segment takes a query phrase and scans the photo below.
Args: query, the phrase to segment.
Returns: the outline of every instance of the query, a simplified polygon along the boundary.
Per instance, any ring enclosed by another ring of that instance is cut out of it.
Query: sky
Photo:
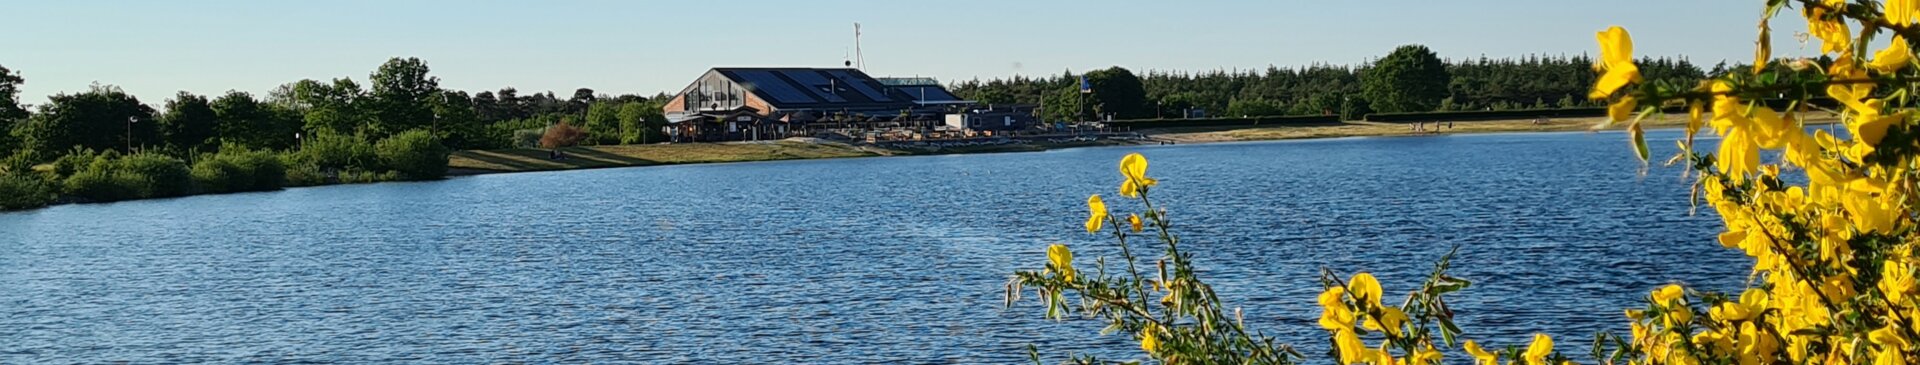
[[[876,76],[931,76],[946,82],[1084,71],[1118,65],[1133,70],[1192,71],[1364,63],[1405,44],[1424,44],[1445,58],[1597,54],[1593,33],[1615,24],[1631,31],[1638,56],[1684,56],[1706,68],[1722,60],[1751,61],[1762,1],[1704,0],[1622,0],[1600,1],[1523,0],[1233,1],[936,1],[767,0],[635,1],[376,0],[298,1],[182,0],[176,1],[0,0],[0,64],[25,76],[21,101],[37,105],[53,94],[85,91],[93,83],[116,85],[156,107],[181,90],[209,96],[235,90],[263,95],[277,86],[299,80],[349,77],[364,84],[370,72],[390,57],[420,57],[445,88],[476,92],[514,86],[523,94],[550,90],[564,97],[580,86],[605,94],[676,92],[708,68],[719,66],[838,67],[854,49],[852,23],[862,23],[865,71]],[[1775,56],[1812,56],[1795,37],[1806,25],[1789,12],[1773,19]]]

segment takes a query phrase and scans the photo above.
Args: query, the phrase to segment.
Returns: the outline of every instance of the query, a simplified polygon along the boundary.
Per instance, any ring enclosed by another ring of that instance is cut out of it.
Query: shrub
[[[536,147],[540,136],[544,131],[546,126],[553,124],[560,117],[550,114],[542,115],[528,118],[499,121],[489,124],[486,128],[486,148],[513,148],[517,147],[526,148]],[[531,138],[522,138],[526,130],[533,130]]]
[[[12,172],[8,173],[0,173],[0,210],[15,210],[36,208],[46,206],[55,200],[56,194],[52,186],[44,179],[31,173],[23,173]]]
[[[293,187],[323,185],[329,183],[331,179],[328,172],[324,171],[318,166],[313,164],[300,162],[297,157],[282,158],[282,161],[287,167],[285,175],[285,186]]]
[[[378,172],[354,169],[340,172],[339,177],[340,182],[345,183],[367,183],[387,181],[395,181],[400,179],[399,174],[393,171]]]
[[[202,192],[214,193],[273,190],[281,188],[286,182],[286,169],[279,156],[267,151],[251,151],[243,148],[229,147],[217,154],[205,155],[194,164],[191,175],[194,182]]]
[[[114,163],[115,169],[125,172],[144,180],[146,184],[140,189],[143,193],[139,197],[144,198],[177,196],[188,194],[191,181],[189,169],[183,161],[175,158],[154,153],[136,153],[122,158]]]
[[[425,131],[413,130],[398,134],[377,143],[375,149],[382,164],[394,172],[401,178],[409,180],[424,180],[444,177],[447,169],[449,150],[441,144],[440,139]]]
[[[63,192],[67,195],[97,202],[106,202],[141,198],[145,193],[142,189],[145,185],[145,181],[139,176],[123,171],[117,171],[106,169],[88,169],[68,177],[63,184]]]
[[[25,173],[31,171],[36,164],[41,161],[42,156],[38,151],[22,150],[10,155],[4,159],[0,159],[0,172]]]
[[[238,191],[238,181],[246,179],[239,177],[244,175],[238,166],[226,159],[214,158],[206,158],[195,163],[191,170],[191,176],[195,184],[201,192],[212,193],[220,193]]]
[[[99,202],[183,195],[187,192],[189,175],[186,165],[181,160],[153,153],[138,153],[123,157],[113,150],[95,156],[83,167],[79,167],[78,160],[83,156],[79,154],[70,155],[61,162],[56,162],[56,171],[63,169],[77,169],[63,181],[62,191],[68,195]]]
[[[547,128],[540,140],[540,146],[546,148],[552,149],[573,146],[577,144],[585,137],[585,133],[578,128],[571,125],[565,121],[560,122],[560,123]]]
[[[370,168],[376,165],[378,160],[372,144],[360,137],[330,133],[320,133],[308,139],[295,155],[300,162],[313,165],[322,171],[341,170],[351,167]]]
[[[285,185],[287,169],[278,156],[271,152],[263,151],[250,151],[234,155],[235,163],[252,178],[248,179],[247,190],[254,191],[275,190]]]
[[[546,132],[546,128],[535,128],[533,129],[523,129],[513,131],[513,142],[510,146],[520,148],[532,148],[539,147],[543,136]]]
[[[51,163],[52,167],[52,173],[56,176],[71,176],[84,170],[98,158],[105,154],[109,158],[118,157],[117,152],[110,150],[103,154],[91,149],[86,149],[76,148],[57,158]]]

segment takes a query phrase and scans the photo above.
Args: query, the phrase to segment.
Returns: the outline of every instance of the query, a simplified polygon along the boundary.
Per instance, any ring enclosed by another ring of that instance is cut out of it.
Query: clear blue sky
[[[712,66],[837,66],[853,45],[851,23],[862,22],[868,73],[885,76],[931,76],[946,81],[1026,75],[1045,75],[1117,65],[1136,70],[1246,69],[1319,63],[1358,64],[1408,43],[1425,44],[1446,58],[1592,53],[1593,33],[1609,25],[1625,25],[1635,37],[1638,55],[1682,55],[1706,67],[1721,60],[1750,60],[1760,1],[1630,0],[1598,1],[1479,0],[1295,1],[807,1],[424,1],[353,0],[318,2],[213,0],[152,1],[0,0],[0,63],[27,77],[22,100],[37,105],[51,94],[84,90],[93,82],[118,85],[156,107],[179,90],[209,95],[236,89],[262,95],[275,86],[305,78],[350,77],[364,83],[368,73],[391,56],[424,58],[445,87],[476,92],[513,86],[525,93],[550,90],[564,95],[581,86],[612,94],[675,91]],[[1811,54],[1793,38],[1806,27],[1793,13],[1774,19],[1776,56]]]

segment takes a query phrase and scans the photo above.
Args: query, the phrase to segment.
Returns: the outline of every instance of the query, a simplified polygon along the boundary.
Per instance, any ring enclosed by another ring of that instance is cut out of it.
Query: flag
[[[1084,94],[1090,94],[1092,91],[1090,82],[1085,75],[1080,75],[1079,80],[1080,92]]]

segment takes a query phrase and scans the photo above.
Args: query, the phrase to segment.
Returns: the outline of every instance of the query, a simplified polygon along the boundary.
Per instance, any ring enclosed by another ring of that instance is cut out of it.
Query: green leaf
[[[1645,134],[1639,122],[1637,121],[1629,127],[1629,133],[1634,149],[1635,155],[1642,164],[1646,164],[1649,160],[1649,149],[1645,140]]]
[[[1456,345],[1456,334],[1465,333],[1455,324],[1454,324],[1452,319],[1442,317],[1439,321],[1442,327],[1442,331],[1441,331],[1444,342],[1450,347]]]

